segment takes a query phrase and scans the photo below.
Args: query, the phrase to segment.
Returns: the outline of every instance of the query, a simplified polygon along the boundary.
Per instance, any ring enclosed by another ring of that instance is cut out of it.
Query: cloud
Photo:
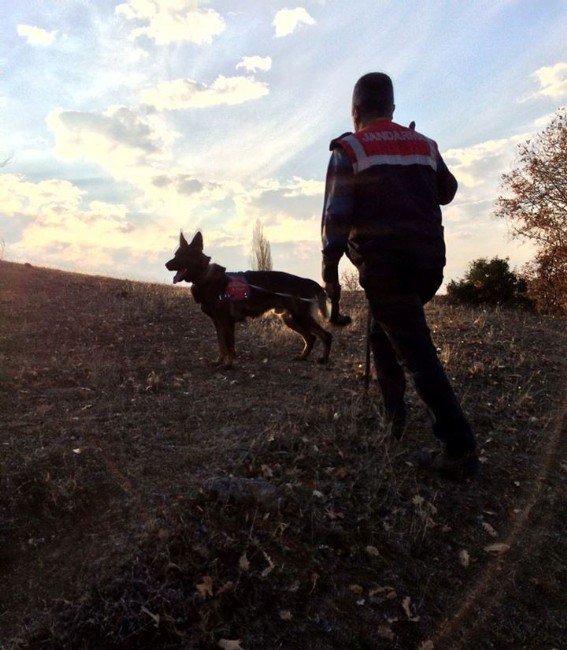
[[[539,130],[545,129],[556,116],[557,118],[557,112],[551,112],[537,118],[533,122],[534,126]]]
[[[298,177],[282,182],[268,178],[249,188],[237,183],[203,181],[180,169],[173,169],[168,172],[152,176],[140,207],[145,207],[144,218],[140,220],[140,213],[125,204],[88,200],[88,194],[70,182],[57,179],[32,182],[17,174],[0,174],[0,202],[3,207],[3,215],[21,224],[22,229],[17,241],[8,242],[10,258],[64,268],[131,277],[152,265],[160,269],[181,226],[191,231],[201,227],[204,232],[209,254],[218,255],[220,262],[241,269],[249,251],[252,228],[256,218],[262,218],[266,226],[266,234],[277,251],[283,245],[279,265],[293,264],[296,271],[308,275],[308,267],[319,247],[319,210],[299,210],[296,198],[284,198],[280,208],[266,212],[262,199],[273,192],[285,197],[287,192],[298,192],[303,186],[309,195],[311,182]],[[298,219],[298,211],[302,213],[301,223]]]
[[[313,252],[318,249],[320,237],[320,218],[322,203],[323,183],[296,177],[283,181],[272,178],[260,179],[253,184],[245,184],[235,188],[230,196],[235,209],[232,216],[223,220],[222,233],[233,235],[233,242],[237,242],[244,246],[248,244],[253,225],[258,218],[263,223],[266,235],[271,243],[300,242],[309,242]]]
[[[63,160],[82,159],[96,163],[111,172],[115,178],[130,180],[132,168],[149,167],[169,159],[171,145],[179,135],[168,128],[160,116],[125,106],[112,106],[102,113],[56,110],[49,114],[46,121],[48,126],[55,135],[55,153]]]
[[[172,148],[179,134],[170,129],[164,117],[148,106],[134,107],[118,105],[101,112],[55,110],[48,115],[47,123],[55,138],[55,153],[64,160],[81,159],[98,165],[117,180],[126,182],[136,191],[128,206],[91,202],[85,205],[89,196],[71,184],[43,186],[43,192],[57,193],[58,199],[21,205],[26,195],[35,196],[41,188],[33,184],[0,194],[0,201],[19,200],[13,207],[13,213],[27,215],[34,222],[26,227],[20,248],[11,249],[24,256],[35,247],[42,249],[45,263],[79,264],[86,253],[90,259],[90,269],[104,270],[108,267],[114,275],[120,271],[111,265],[115,252],[125,248],[125,259],[133,255],[153,257],[158,240],[169,241],[179,227],[203,228],[211,245],[224,248],[228,246],[248,247],[252,224],[258,216],[264,219],[273,242],[309,241],[315,251],[318,247],[320,211],[324,187],[322,181],[295,176],[284,180],[266,177],[258,179],[256,163],[254,175],[229,173],[217,168],[213,169],[197,157],[189,162],[173,156]],[[170,97],[163,89],[154,89],[169,107],[191,105],[202,106],[243,101],[251,95],[241,92],[247,85],[231,85],[221,78],[209,87],[193,84],[187,96]],[[129,243],[129,236],[136,236],[136,243]],[[267,92],[267,86],[260,84],[261,93]],[[250,83],[255,82],[244,77],[234,77]],[[67,203],[61,204],[63,195],[68,195]]]
[[[236,65],[236,69],[243,68],[249,72],[254,72],[257,70],[264,71],[268,71],[271,69],[272,61],[271,57],[267,56],[266,57],[254,56],[246,56]]]
[[[560,62],[552,66],[542,67],[535,71],[533,75],[539,83],[540,89],[537,94],[541,96],[549,97],[555,100],[559,100],[567,98],[567,62]]]
[[[174,163],[171,147],[179,134],[171,130],[159,115],[123,106],[113,106],[103,113],[92,113],[73,111],[53,111],[48,117],[47,122],[55,136],[55,153],[64,160],[80,159],[96,164],[109,173],[113,179],[127,183],[136,190],[136,196],[130,205],[137,212],[165,219],[167,223],[175,223],[180,215],[198,215],[200,221],[218,214],[220,205],[241,187],[234,182],[210,180],[205,173],[210,174],[210,170],[193,171]]]
[[[266,195],[275,195],[279,198],[318,197],[322,201],[325,185],[324,181],[320,181],[311,179],[304,179],[298,176],[293,176],[291,180],[282,181],[272,178],[266,178],[260,179],[254,184],[247,187],[245,194],[247,200],[255,201]]]
[[[479,257],[510,256],[513,264],[522,264],[529,259],[533,252],[529,246],[523,246],[516,242],[507,241],[508,225],[505,220],[495,218],[493,214],[495,201],[500,192],[502,174],[510,171],[517,153],[517,145],[529,138],[532,133],[524,133],[510,137],[484,141],[468,147],[450,149],[442,153],[444,160],[459,182],[459,188],[455,199],[450,205],[443,208],[443,215],[448,253],[448,263],[445,275],[449,278],[462,277],[470,261]]]
[[[484,141],[470,147],[450,149],[444,152],[443,156],[450,169],[455,175],[461,185],[467,188],[476,188],[485,184],[492,186],[491,181],[500,177],[514,157],[517,145],[528,136],[524,134],[507,138]]]
[[[0,175],[0,203],[2,207],[2,215],[6,217],[23,216],[37,217],[41,219],[47,219],[51,216],[59,214],[80,202],[83,192],[78,188],[68,181],[57,179],[46,180],[36,183],[29,182],[19,175],[4,173]]]
[[[115,13],[127,20],[132,20],[145,25],[132,30],[130,36],[131,40],[142,36],[146,36],[161,45],[184,41],[200,44],[210,44],[214,37],[222,33],[226,28],[223,18],[213,9],[201,10],[198,6],[203,3],[198,0],[189,1],[185,0],[128,0],[115,8]]]
[[[41,28],[23,24],[19,24],[17,27],[17,31],[18,35],[26,39],[27,43],[33,46],[50,46],[54,41],[58,30],[55,30],[50,32]]]
[[[281,9],[276,13],[272,24],[275,26],[275,37],[281,37],[286,36],[293,33],[300,25],[311,25],[315,24],[315,21],[304,8],[300,7],[293,9]]]
[[[270,242],[278,243],[295,242],[310,242],[317,245],[312,248],[312,252],[316,254],[320,241],[320,216],[317,214],[313,214],[300,222],[291,215],[281,214],[276,216],[270,225],[265,228],[266,235]]]
[[[158,219],[137,225],[129,216],[128,206],[100,201],[85,202],[85,193],[70,182],[57,179],[50,179],[35,183],[15,174],[0,174],[0,199],[3,216],[22,220],[25,224],[20,239],[16,242],[9,243],[10,254],[18,259],[33,259],[35,263],[53,264],[59,267],[79,268],[92,271],[104,270],[115,275],[117,271],[116,258],[124,259],[127,265],[137,259],[151,259],[163,252],[164,246],[159,247],[159,242],[167,240],[163,224]]]
[[[125,106],[114,106],[102,113],[56,110],[49,114],[47,123],[55,137],[55,152],[59,158],[66,160],[84,160],[97,165],[110,174],[113,179],[127,183],[137,191],[129,207],[140,213],[162,219],[170,225],[176,223],[181,215],[190,215],[198,221],[218,218],[231,202],[231,196],[243,190],[237,182],[209,178],[211,171],[206,165],[190,171],[185,167],[176,163],[172,154],[172,146],[179,134],[171,130],[161,116],[154,112]]]
[[[286,197],[311,196],[318,196],[322,198],[324,193],[325,185],[325,181],[310,180],[304,179],[300,177],[294,176],[292,182],[287,185],[286,192],[283,196]]]
[[[159,110],[177,110],[191,108],[202,108],[221,105],[235,105],[267,95],[270,91],[267,84],[250,78],[241,76],[227,77],[221,75],[209,86],[187,79],[179,79],[161,82],[155,87],[144,91],[142,95],[142,102]]]
[[[146,199],[156,205],[170,204],[173,212],[178,212],[180,205],[184,209],[205,208],[216,203],[223,201],[233,193],[241,191],[241,187],[238,183],[209,180],[197,177],[195,173],[190,173],[179,167],[175,167],[161,173],[149,176],[149,184],[144,187]]]
[[[189,195],[200,192],[204,187],[202,182],[188,174],[179,174],[175,176],[169,176],[164,174],[155,177],[152,182],[155,187],[162,188],[174,185],[179,193]]]

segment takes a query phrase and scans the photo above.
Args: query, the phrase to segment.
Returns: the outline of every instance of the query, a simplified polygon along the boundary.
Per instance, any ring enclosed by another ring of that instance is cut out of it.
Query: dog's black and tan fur
[[[310,354],[317,337],[321,340],[324,348],[320,363],[327,363],[332,341],[332,334],[321,327],[315,318],[317,312],[328,318],[326,293],[315,281],[283,272],[269,271],[248,271],[243,274],[250,287],[250,295],[246,300],[230,301],[221,299],[229,282],[225,267],[210,263],[210,258],[203,253],[203,238],[199,231],[189,244],[181,233],[179,246],[174,256],[165,266],[170,271],[176,271],[174,283],[185,281],[191,283],[194,300],[201,305],[201,310],[212,319],[216,329],[219,347],[218,364],[230,368],[233,364],[235,353],[235,324],[249,317],[257,317],[272,310],[280,316],[287,326],[301,335],[304,341],[304,348],[299,358],[304,359]]]

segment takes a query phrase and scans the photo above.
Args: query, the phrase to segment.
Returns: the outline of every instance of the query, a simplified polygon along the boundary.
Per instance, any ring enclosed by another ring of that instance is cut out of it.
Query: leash
[[[370,306],[368,304],[367,313],[366,343],[365,365],[364,384],[364,390],[367,394],[369,389],[370,375],[370,360],[371,356],[370,351],[370,337],[372,317]]]
[[[292,298],[290,299],[314,303],[318,303],[318,298],[307,298],[301,297],[291,294],[282,293],[269,290],[252,284],[248,284],[249,287],[253,289],[274,295],[287,298]]]

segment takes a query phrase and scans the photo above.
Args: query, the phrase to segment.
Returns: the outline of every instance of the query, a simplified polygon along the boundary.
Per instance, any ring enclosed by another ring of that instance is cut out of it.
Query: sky
[[[511,240],[507,223],[492,215],[502,176],[517,162],[517,146],[543,129],[553,113],[567,102],[567,2],[563,0],[356,0],[296,0],[299,4],[282,0],[0,0],[0,254],[6,260],[122,278],[172,282],[164,264],[176,249],[180,229],[189,237],[201,229],[207,254],[231,271],[249,269],[253,225],[259,218],[272,248],[274,268],[320,280],[320,224],[330,140],[351,129],[350,104],[354,82],[367,71],[384,71],[394,79],[396,108],[394,120],[404,125],[415,119],[417,130],[434,139],[459,182],[457,197],[443,212],[448,254],[446,280],[461,278],[471,261],[480,257],[507,256],[516,268],[534,255],[529,245]]]

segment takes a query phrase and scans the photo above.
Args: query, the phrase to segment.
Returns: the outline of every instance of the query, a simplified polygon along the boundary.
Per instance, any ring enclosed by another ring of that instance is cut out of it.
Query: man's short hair
[[[357,81],[354,87],[352,101],[352,106],[357,108],[362,116],[386,116],[391,113],[394,103],[393,83],[390,77],[384,73],[377,72],[373,72],[364,75]]]

